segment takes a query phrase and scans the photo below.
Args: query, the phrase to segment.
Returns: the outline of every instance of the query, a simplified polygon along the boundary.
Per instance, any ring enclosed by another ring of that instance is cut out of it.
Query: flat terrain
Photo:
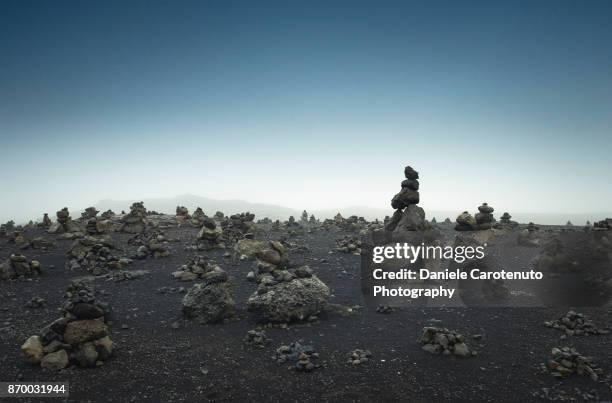
[[[563,316],[567,308],[402,308],[389,314],[376,313],[375,307],[363,307],[360,283],[360,256],[335,252],[335,239],[347,234],[340,229],[318,230],[289,237],[289,241],[308,248],[290,250],[291,263],[309,265],[332,290],[330,303],[356,308],[349,314],[337,308],[321,314],[318,321],[265,328],[270,341],[262,350],[242,343],[247,331],[261,325],[245,309],[246,299],[258,287],[244,278],[255,262],[224,257],[224,250],[199,252],[185,248],[193,244],[197,231],[196,227],[165,228],[166,237],[179,240],[170,244],[171,255],[165,258],[134,261],[129,270],[147,270],[142,278],[117,283],[101,276],[93,280],[101,300],[110,303],[113,311],[111,336],[117,347],[114,357],[102,366],[91,369],[70,368],[57,372],[46,371],[23,361],[19,348],[25,339],[59,316],[63,293],[71,280],[88,275],[86,271],[71,271],[65,268],[66,252],[72,242],[34,229],[24,234],[30,238],[41,234],[57,243],[56,248],[46,252],[30,249],[22,251],[28,258],[40,260],[45,275],[32,280],[5,281],[0,283],[0,381],[66,381],[70,382],[70,401],[195,401],[199,400],[238,401],[468,401],[538,401],[544,395],[584,400],[588,392],[598,400],[612,400],[609,375],[612,371],[612,335],[560,338],[561,332],[544,327],[542,322]],[[235,286],[238,317],[225,324],[203,325],[183,319],[181,312],[182,293],[159,293],[161,287],[188,287],[192,284],[178,281],[170,276],[188,257],[205,253],[229,273]],[[551,347],[572,345],[584,355],[592,356],[605,373],[598,381],[576,376],[560,380],[541,372],[539,364],[545,362]],[[478,355],[467,359],[432,355],[422,350],[418,342],[423,326],[444,326],[464,334]],[[296,372],[270,359],[277,347],[300,339],[315,348],[324,367],[309,373]],[[516,233],[510,233],[497,255],[507,269],[526,268],[538,249],[516,246]],[[579,309],[602,328],[612,324],[612,310],[608,308]],[[371,362],[355,367],[347,364],[347,353],[358,348],[371,350],[373,356]],[[17,248],[0,238],[0,258],[3,262]],[[45,298],[46,308],[26,309],[25,304],[34,297]],[[117,243],[128,251],[126,234],[112,234]],[[284,231],[264,233],[261,237],[276,239],[288,235]],[[484,336],[479,340],[471,339],[476,333]],[[446,229],[446,236],[452,236],[452,230]]]

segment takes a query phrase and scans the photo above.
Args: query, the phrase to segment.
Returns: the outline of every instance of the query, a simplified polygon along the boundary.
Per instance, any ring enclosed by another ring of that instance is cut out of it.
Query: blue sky
[[[309,209],[361,205],[385,208],[399,187],[404,165],[411,164],[421,172],[421,204],[428,210],[472,210],[485,199],[503,211],[568,213],[610,211],[612,172],[612,3],[608,1],[411,2],[337,1],[233,2],[143,1],[116,2],[14,1],[0,1],[0,136],[1,140],[0,177],[2,218],[54,211],[66,205],[79,209],[104,198],[136,199],[192,193],[215,198],[237,198]]]

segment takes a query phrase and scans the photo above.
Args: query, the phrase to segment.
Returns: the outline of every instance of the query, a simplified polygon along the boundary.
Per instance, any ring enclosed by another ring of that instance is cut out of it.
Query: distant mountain
[[[171,198],[148,199],[119,201],[107,199],[100,201],[94,205],[98,210],[103,211],[110,209],[117,213],[123,210],[128,212],[131,204],[135,201],[143,201],[145,206],[149,210],[153,210],[161,213],[174,214],[177,206],[186,206],[192,213],[197,207],[201,207],[207,215],[214,215],[215,212],[220,211],[227,215],[237,213],[248,211],[256,215],[256,219],[268,217],[274,220],[278,219],[285,220],[292,214],[297,218],[301,211],[296,210],[282,206],[262,203],[253,203],[241,200],[221,200],[208,198],[190,194],[185,194]]]

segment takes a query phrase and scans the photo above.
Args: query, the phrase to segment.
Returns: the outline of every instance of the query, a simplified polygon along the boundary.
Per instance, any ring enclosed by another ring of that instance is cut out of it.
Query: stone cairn
[[[330,292],[329,288],[317,277],[307,265],[290,270],[275,270],[260,276],[259,287],[249,298],[247,302],[248,310],[258,315],[263,319],[272,322],[285,322],[309,320],[316,320],[316,316],[326,307]]]
[[[176,217],[182,219],[187,220],[191,218],[191,217],[189,214],[188,209],[184,206],[177,206],[176,209]]]
[[[347,363],[355,366],[367,363],[372,358],[372,354],[370,350],[356,349],[347,354],[348,358]]]
[[[96,217],[99,212],[95,207],[87,207],[84,212],[81,213],[81,221],[87,222],[88,220],[97,218]]]
[[[71,220],[70,214],[67,207],[65,207],[61,210],[56,212],[57,221],[49,227],[48,232],[54,234],[60,234],[74,232],[78,232],[79,230],[78,226]]]
[[[226,272],[218,266],[214,265],[197,265],[206,271],[198,275],[201,282],[194,285],[188,290],[182,301],[182,312],[187,318],[192,318],[201,323],[214,323],[229,319],[235,315],[235,304],[233,287]]]
[[[200,230],[197,235],[197,248],[200,250],[208,250],[218,248],[224,248],[225,246],[222,239],[223,230],[220,224],[216,221],[210,218],[206,218],[202,220],[202,226]]]
[[[259,283],[263,281],[273,281],[274,278],[279,278],[283,276],[284,270],[288,267],[289,263],[285,246],[281,242],[275,241],[271,241],[266,244],[265,242],[252,240],[243,240],[236,244],[235,248],[238,253],[248,257],[255,257],[256,261],[256,271],[250,271],[247,275],[247,280]]]
[[[310,346],[302,344],[300,340],[287,345],[281,345],[276,351],[273,360],[279,363],[288,363],[293,364],[288,368],[293,370],[309,372],[322,366],[318,363],[319,354]]]
[[[145,207],[143,202],[135,202],[131,205],[129,214],[123,216],[121,220],[122,224],[120,230],[122,232],[134,234],[144,232],[147,226],[147,211]]]
[[[170,251],[168,246],[168,242],[162,230],[157,229],[152,230],[137,234],[128,240],[128,245],[137,246],[138,248],[132,258],[137,259],[145,259],[150,256],[154,258],[160,258],[170,256]]]
[[[72,364],[82,367],[93,367],[101,365],[110,358],[113,352],[113,343],[109,335],[109,330],[107,322],[110,310],[107,304],[100,302],[96,299],[95,290],[85,282],[74,281],[68,289],[62,309],[62,317],[54,321],[42,329],[39,335],[30,336],[20,348],[27,361],[33,364],[39,364],[43,368],[58,370],[65,368]]]
[[[612,227],[612,218],[606,218],[606,219],[598,221],[593,224],[594,228],[598,230],[610,230]]]
[[[600,375],[603,371],[593,361],[591,357],[582,356],[577,350],[571,347],[564,347],[558,348],[556,347],[551,349],[551,353],[547,363],[541,365],[542,370],[548,372],[555,377],[560,378],[566,377],[574,374],[588,376],[594,381],[598,381]]]
[[[254,330],[249,330],[244,338],[244,343],[247,345],[259,348],[264,348],[267,343],[270,339],[268,339],[264,330],[256,329],[252,329]]]
[[[10,232],[14,231],[15,227],[15,225],[14,221],[11,220],[4,224],[1,224],[0,227],[0,237],[6,237]]]
[[[344,253],[350,253],[358,255],[361,253],[361,241],[356,237],[345,235],[345,236],[336,240],[336,251]]]
[[[202,226],[205,219],[209,217],[205,214],[201,207],[197,207],[196,209],[191,216],[191,225],[196,227],[200,227]]]
[[[562,331],[568,336],[604,335],[609,333],[609,330],[598,328],[592,321],[588,319],[582,314],[571,310],[557,320],[544,322],[545,327],[553,328]]]
[[[108,220],[113,218],[114,216],[115,218],[115,213],[111,210],[109,209],[101,214],[101,218],[105,220]]]
[[[388,231],[416,231],[424,229],[425,219],[425,214],[423,209],[417,206],[420,200],[420,196],[418,191],[419,187],[419,173],[409,166],[404,169],[405,179],[401,184],[401,190],[392,199],[391,206],[396,210],[390,219],[385,229]]]
[[[511,221],[512,216],[507,212],[504,212],[502,216],[500,217],[499,226],[501,228],[506,228],[511,229],[516,228],[519,224],[515,221]]]
[[[478,213],[473,217],[466,211],[459,215],[456,219],[457,223],[455,227],[455,231],[474,231],[491,229],[495,222],[493,214],[494,208],[484,202],[482,205],[478,207]]]
[[[83,268],[94,275],[101,275],[106,274],[114,270],[120,270],[125,268],[133,262],[130,259],[116,255],[116,249],[110,238],[106,237],[98,237],[86,236],[82,238],[75,240],[68,252],[69,261],[66,265],[69,270],[77,270]]]
[[[51,219],[49,218],[48,213],[44,213],[44,215],[42,221],[42,226],[44,229],[48,229],[51,227],[52,223]]]
[[[308,222],[308,218],[309,218],[308,214],[306,210],[303,210],[301,217],[301,223],[303,224],[307,224]]]
[[[214,272],[219,273],[223,272],[220,266],[212,263],[205,257],[199,256],[193,259],[189,259],[186,264],[184,264],[176,271],[171,274],[173,278],[183,281],[192,281],[205,278],[209,273]]]
[[[20,278],[28,278],[40,275],[42,274],[41,264],[35,260],[28,262],[28,260],[24,255],[18,254],[11,254],[7,260],[4,263],[0,264],[0,280],[10,280]]]
[[[227,219],[221,220],[221,225],[223,232],[223,239],[226,245],[233,245],[240,240],[246,238],[251,239],[253,238],[256,227],[254,223],[255,215],[247,211],[246,213],[234,214]]]
[[[424,327],[420,341],[423,350],[433,354],[455,355],[462,357],[468,357],[476,354],[476,352],[470,350],[463,335],[445,328],[429,327]]]

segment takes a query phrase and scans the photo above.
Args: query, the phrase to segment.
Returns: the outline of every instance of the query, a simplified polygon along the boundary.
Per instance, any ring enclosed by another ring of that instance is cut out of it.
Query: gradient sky
[[[66,205],[78,210],[104,198],[131,200],[191,193],[214,198],[233,198],[310,209],[360,205],[387,208],[403,177],[403,165],[410,164],[421,173],[421,205],[427,210],[472,210],[485,200],[502,212],[595,212],[612,210],[612,1],[422,1],[288,1],[278,2],[244,1],[0,1],[0,6],[0,209],[2,218],[51,213]]]

